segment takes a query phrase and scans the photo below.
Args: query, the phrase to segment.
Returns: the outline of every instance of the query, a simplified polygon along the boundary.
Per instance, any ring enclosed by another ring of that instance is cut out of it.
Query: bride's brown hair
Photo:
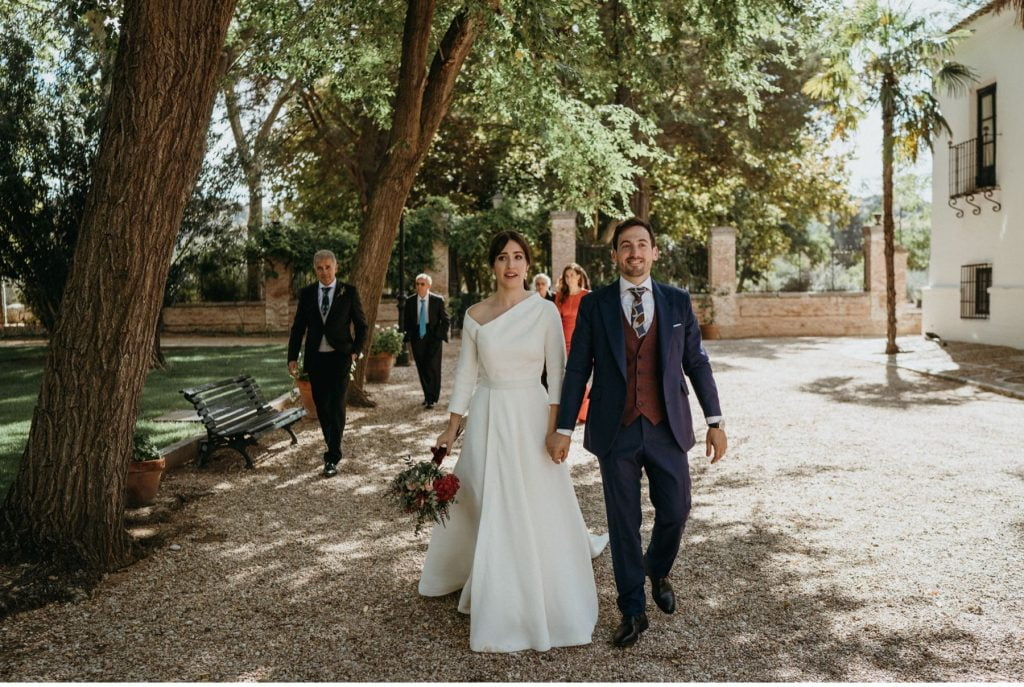
[[[532,264],[532,260],[530,248],[524,236],[513,230],[507,230],[498,233],[493,238],[490,244],[488,255],[489,265],[493,268],[497,258],[507,243],[511,241],[516,243],[522,248],[527,264]]]

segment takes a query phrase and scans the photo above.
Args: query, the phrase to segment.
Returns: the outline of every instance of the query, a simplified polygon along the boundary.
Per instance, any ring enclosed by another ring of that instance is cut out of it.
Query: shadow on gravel
[[[759,360],[772,360],[791,355],[821,350],[822,345],[829,343],[829,338],[805,338],[747,339],[716,340],[709,345],[712,364],[715,370],[724,369],[719,361],[723,358],[753,358]]]
[[[856,383],[854,377],[834,376],[823,377],[799,387],[800,391],[824,396],[835,402],[901,409],[922,405],[945,406],[954,406],[963,404],[971,400],[969,396],[956,396],[948,393],[964,384],[921,375],[914,375],[907,379],[901,378],[898,368],[886,367],[886,383]]]

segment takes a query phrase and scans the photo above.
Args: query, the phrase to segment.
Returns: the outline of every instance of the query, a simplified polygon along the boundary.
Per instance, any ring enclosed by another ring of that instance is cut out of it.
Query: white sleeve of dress
[[[460,349],[456,367],[452,391],[449,403],[449,412],[461,415],[467,415],[470,400],[475,389],[478,377],[477,335],[479,326],[471,319],[465,318],[462,333]]]
[[[545,330],[545,350],[546,378],[548,387],[549,405],[556,405],[560,404],[561,389],[566,360],[566,350],[564,334],[561,321],[561,317],[556,307],[552,304],[549,308]]]

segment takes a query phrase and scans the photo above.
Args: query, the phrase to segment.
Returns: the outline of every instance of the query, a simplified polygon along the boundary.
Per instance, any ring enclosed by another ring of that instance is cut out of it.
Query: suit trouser
[[[642,416],[628,426],[621,429],[607,454],[599,458],[609,527],[611,551],[620,611],[626,615],[637,615],[645,611],[645,574],[655,578],[668,577],[678,552],[683,531],[691,505],[690,478],[686,453],[680,449],[666,420],[654,426]],[[641,470],[647,473],[651,500],[655,510],[655,518],[649,546],[643,554],[640,529],[642,521],[641,498]]]
[[[439,398],[441,383],[442,342],[432,339],[414,339],[410,342],[418,374],[426,403],[436,403]]]
[[[351,364],[351,355],[335,351],[326,353],[316,352],[306,366],[310,376],[312,394],[326,447],[325,462],[336,463],[340,461],[342,456],[341,445],[345,422],[346,405],[345,401]]]

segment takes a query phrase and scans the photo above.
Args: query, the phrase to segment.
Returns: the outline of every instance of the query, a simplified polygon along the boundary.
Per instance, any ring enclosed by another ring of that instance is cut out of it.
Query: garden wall
[[[865,279],[865,292],[795,293],[736,293],[736,233],[732,227],[716,227],[711,230],[709,242],[709,294],[694,294],[694,303],[700,322],[717,324],[721,338],[804,336],[886,336],[884,249],[882,226],[876,225],[864,229]],[[902,335],[920,334],[921,330],[921,310],[901,297],[906,291],[907,251],[897,245],[894,261],[897,302],[897,334]]]

